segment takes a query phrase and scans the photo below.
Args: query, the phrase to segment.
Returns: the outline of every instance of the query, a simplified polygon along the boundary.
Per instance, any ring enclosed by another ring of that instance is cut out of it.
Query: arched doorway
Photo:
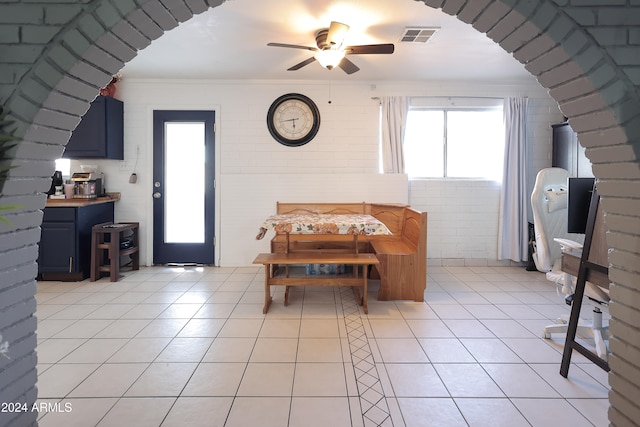
[[[485,33],[514,55],[547,88],[569,118],[594,163],[594,173],[601,181],[599,188],[608,217],[611,271],[613,282],[612,331],[616,338],[613,346],[612,369],[611,420],[616,424],[632,418],[637,408],[617,390],[638,389],[639,385],[628,380],[639,367],[630,364],[638,338],[638,313],[633,301],[638,301],[637,242],[637,198],[640,173],[638,169],[637,119],[640,106],[636,77],[625,58],[638,56],[638,50],[625,41],[618,44],[617,37],[628,32],[627,17],[638,13],[638,6],[621,7],[615,11],[604,7],[562,8],[554,1],[531,2],[472,0],[467,2],[427,0],[425,6],[440,8]],[[99,87],[152,40],[195,14],[220,5],[222,1],[151,1],[121,5],[106,0],[95,2],[85,8],[58,9],[61,30],[52,41],[41,44],[44,49],[12,50],[4,57],[14,77],[2,85],[7,100],[6,107],[20,120],[18,133],[24,140],[15,154],[15,163],[22,165],[5,185],[5,195],[26,207],[13,221],[17,232],[5,226],[1,229],[3,264],[0,270],[5,295],[3,308],[11,313],[12,341],[22,343],[24,366],[19,374],[0,373],[17,387],[21,377],[33,377],[35,339],[34,296],[35,261],[43,199],[38,193],[47,190],[51,160],[58,156],[72,129],[83,112]],[[36,6],[30,11],[52,20],[54,9]],[[35,398],[35,389],[28,384],[16,393]],[[15,47],[25,46],[16,35]],[[606,26],[620,29],[607,33]],[[586,16],[600,16],[597,22]],[[20,16],[15,8],[10,16]]]

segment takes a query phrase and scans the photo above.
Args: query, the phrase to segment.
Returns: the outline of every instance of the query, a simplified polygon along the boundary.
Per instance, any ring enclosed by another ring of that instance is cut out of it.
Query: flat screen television
[[[568,213],[567,232],[572,233],[584,234],[585,233],[590,203],[596,178],[580,178],[570,177],[568,180]]]

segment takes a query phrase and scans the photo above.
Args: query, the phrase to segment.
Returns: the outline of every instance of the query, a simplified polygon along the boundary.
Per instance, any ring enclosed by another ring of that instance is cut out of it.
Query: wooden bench
[[[391,236],[371,236],[370,241],[373,251],[381,263],[375,267],[379,273],[381,282],[377,300],[409,299],[420,302],[424,301],[424,292],[426,288],[426,260],[427,214],[407,207],[403,210],[402,231]]]
[[[424,301],[424,292],[426,288],[427,232],[427,213],[417,211],[405,205],[397,204],[371,203],[287,203],[277,202],[277,214],[302,214],[309,213],[332,214],[370,214],[385,224],[393,234],[392,236],[359,236],[357,252],[362,253],[374,253],[380,262],[373,271],[372,278],[380,278],[379,300],[405,300]],[[355,252],[353,235],[316,235],[290,234],[288,242],[286,234],[277,234],[271,241],[271,253],[328,251],[337,252]]]
[[[368,313],[367,298],[367,270],[369,265],[377,265],[379,261],[374,254],[304,252],[292,253],[260,253],[252,263],[264,265],[265,275],[265,301],[262,313],[266,314],[272,300],[270,286],[285,286],[284,306],[288,305],[289,289],[292,286],[353,286],[359,304],[363,307],[364,313]],[[352,274],[320,275],[291,274],[290,267],[296,265],[305,265],[307,264],[342,264],[351,265],[353,269]],[[362,286],[362,296],[360,296],[358,290]]]

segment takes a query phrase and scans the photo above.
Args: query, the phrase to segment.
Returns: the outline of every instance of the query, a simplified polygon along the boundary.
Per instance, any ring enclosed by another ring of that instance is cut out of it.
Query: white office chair
[[[568,171],[560,168],[548,168],[540,170],[537,176],[531,198],[535,237],[532,257],[538,270],[547,274],[549,280],[556,282],[561,278],[560,262],[562,253],[561,248],[553,239],[558,238],[582,242],[585,237],[575,234],[571,234],[567,232]]]
[[[568,172],[560,168],[545,168],[538,173],[531,197],[535,233],[533,259],[537,269],[546,274],[546,278],[555,283],[566,297],[567,304],[571,304],[571,299],[576,278],[565,273],[561,269],[561,258],[563,252],[569,252],[580,257],[584,235],[567,233]],[[577,331],[578,336],[593,338],[596,348],[596,352],[600,358],[607,360],[607,349],[605,341],[609,338],[608,327],[602,327],[602,310],[608,311],[609,296],[605,290],[587,281],[585,289],[585,295],[588,301],[594,305],[593,318],[592,323],[580,322]],[[557,324],[550,325],[544,328],[543,337],[549,339],[553,333],[567,333],[568,315],[557,319]]]

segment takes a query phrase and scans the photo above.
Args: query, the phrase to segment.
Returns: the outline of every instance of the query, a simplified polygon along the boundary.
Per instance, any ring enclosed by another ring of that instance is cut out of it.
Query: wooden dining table
[[[262,239],[270,229],[278,233],[285,233],[287,240],[287,249],[289,246],[289,234],[326,235],[353,235],[356,254],[358,250],[358,236],[363,235],[369,236],[376,235],[391,235],[392,233],[384,223],[371,215],[365,214],[306,214],[280,214],[269,216],[263,223],[256,238],[258,240]]]
[[[284,253],[264,253],[257,256],[253,263],[265,265],[265,302],[262,313],[267,313],[272,300],[270,287],[276,285],[285,286],[284,303],[288,305],[290,286],[352,286],[358,302],[363,308],[364,313],[368,313],[367,298],[367,271],[370,266],[380,264],[374,253],[358,254],[358,236],[387,235],[392,234],[386,225],[371,215],[361,214],[279,214],[270,216],[264,221],[256,238],[260,241],[270,229],[286,236],[286,249]],[[298,234],[324,236],[331,235],[353,235],[354,250],[338,253],[321,249],[290,253],[289,234]],[[343,274],[290,276],[289,267],[297,264],[313,265],[318,264],[343,264],[352,266],[352,274],[346,278]],[[284,274],[278,276],[279,266],[284,266]]]

